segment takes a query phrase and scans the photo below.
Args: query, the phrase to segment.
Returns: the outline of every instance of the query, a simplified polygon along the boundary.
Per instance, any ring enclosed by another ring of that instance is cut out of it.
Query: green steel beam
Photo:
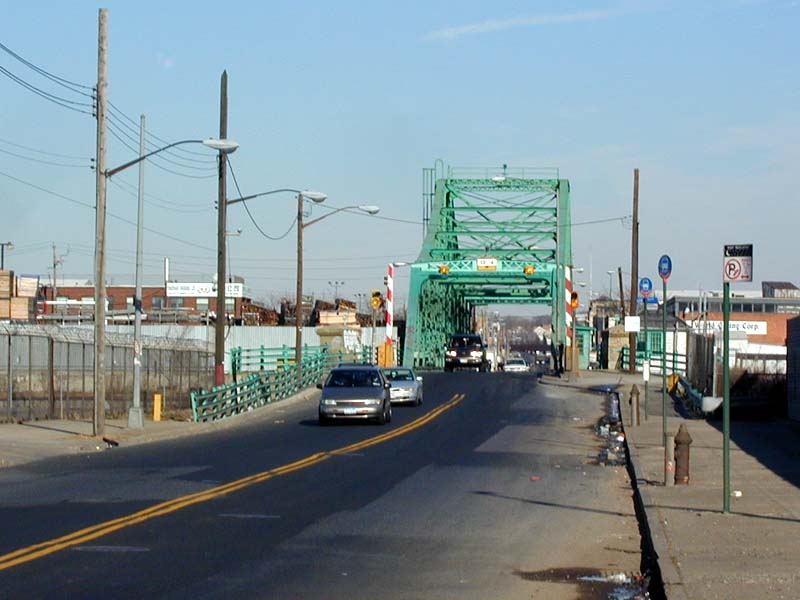
[[[452,333],[471,329],[475,307],[490,304],[548,304],[552,306],[554,336],[558,342],[565,338],[565,321],[564,266],[571,264],[569,181],[555,178],[485,177],[473,179],[452,176],[454,171],[437,163],[435,169],[426,169],[423,174],[425,238],[419,257],[411,267],[404,364],[427,367],[441,367],[443,363],[443,347]],[[526,267],[534,267],[534,272],[528,275],[524,273]],[[493,259],[495,264],[482,264]]]

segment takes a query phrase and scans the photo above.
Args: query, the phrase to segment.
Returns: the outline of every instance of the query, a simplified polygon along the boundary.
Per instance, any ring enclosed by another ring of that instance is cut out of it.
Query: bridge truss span
[[[451,334],[473,330],[475,307],[491,304],[548,304],[552,306],[554,339],[557,343],[566,339],[565,267],[571,263],[571,228],[569,182],[558,177],[557,171],[534,169],[490,169],[458,170],[441,166],[423,172],[425,237],[420,255],[411,267],[409,301],[403,362],[407,365],[436,368],[443,365],[443,348]]]

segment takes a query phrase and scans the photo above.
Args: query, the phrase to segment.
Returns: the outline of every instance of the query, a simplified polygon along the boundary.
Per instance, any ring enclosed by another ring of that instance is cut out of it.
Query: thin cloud
[[[520,17],[505,19],[491,19],[467,25],[443,28],[429,33],[426,38],[436,40],[452,40],[465,35],[492,33],[518,28],[603,20],[629,13],[627,10],[607,10],[581,11],[561,14]]]

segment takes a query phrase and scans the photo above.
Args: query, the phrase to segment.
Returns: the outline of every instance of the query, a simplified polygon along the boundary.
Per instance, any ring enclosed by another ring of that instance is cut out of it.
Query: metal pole
[[[134,328],[133,369],[133,392],[132,405],[129,410],[128,419],[128,428],[140,428],[144,426],[143,411],[141,405],[141,391],[142,323],[143,235],[144,203],[144,161],[140,161],[139,165],[138,198],[137,233],[135,282],[134,309],[135,313]],[[140,128],[139,151],[140,157],[145,155],[145,115],[140,115]]]
[[[8,347],[7,366],[8,388],[7,395],[8,393],[8,411],[7,422],[11,423],[13,419],[13,366],[12,353],[13,347],[12,340],[13,340],[11,332],[9,330],[7,334],[8,340]]]
[[[296,266],[296,298],[295,315],[296,321],[295,328],[295,364],[298,375],[300,372],[300,367],[302,360],[302,339],[304,319],[303,308],[303,231],[304,227],[303,218],[303,197],[302,193],[298,193],[297,198],[297,220],[296,225],[297,229]]]
[[[667,443],[667,415],[666,417],[667,403],[666,360],[666,306],[667,284],[667,279],[662,277],[662,296],[663,300],[662,307],[662,392],[662,422],[663,442],[666,449]]]
[[[0,270],[4,270],[4,258],[5,248],[6,244],[4,243],[0,243]]]
[[[225,378],[224,371],[225,347],[226,303],[226,216],[227,208],[226,185],[226,154],[219,150],[218,157],[218,221],[217,244],[217,288],[215,334],[215,386],[224,385]],[[220,139],[227,139],[227,71],[223,71],[221,76],[220,93]]]
[[[639,170],[637,167],[634,171],[633,210],[632,239],[631,271],[630,306],[630,314],[633,315],[637,314],[637,296],[636,292],[638,281],[638,244],[639,246],[638,233],[639,175]],[[629,335],[630,358],[629,373],[635,373],[636,369],[636,356],[637,334],[632,331]]]
[[[729,346],[730,296],[730,282],[724,282],[723,287],[723,400],[723,513],[730,513],[730,395]]]
[[[94,356],[94,389],[93,436],[103,436],[105,427],[105,324],[106,302],[105,271],[106,188],[107,183],[106,164],[106,116],[107,70],[106,56],[107,52],[107,9],[100,9],[98,31],[98,67],[96,91],[97,105],[96,170],[96,236],[95,257]]]

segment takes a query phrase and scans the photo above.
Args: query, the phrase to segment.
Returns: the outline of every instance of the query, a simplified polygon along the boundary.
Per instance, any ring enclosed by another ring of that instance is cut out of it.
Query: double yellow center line
[[[378,436],[337,449],[316,453],[294,462],[203,491],[169,500],[137,512],[79,530],[61,537],[22,548],[7,554],[0,556],[0,570],[8,569],[18,565],[33,561],[70,547],[76,546],[109,534],[115,531],[128,527],[201,503],[238,491],[244,488],[318,464],[334,456],[346,454],[380,444],[408,433],[424,426],[465,399],[465,394],[456,394],[443,404],[419,418],[401,427]]]

